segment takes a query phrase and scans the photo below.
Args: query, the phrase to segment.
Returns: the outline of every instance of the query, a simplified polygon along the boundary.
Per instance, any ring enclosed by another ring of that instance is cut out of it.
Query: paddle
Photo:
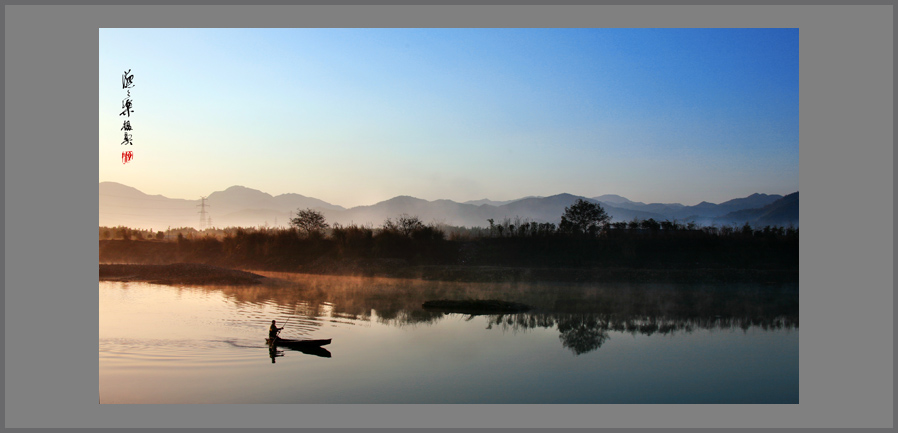
[[[285,322],[283,327],[279,328],[277,332],[277,336],[279,336],[280,331],[285,328],[287,323],[289,323],[290,318],[292,318],[293,317],[288,317],[287,321]]]

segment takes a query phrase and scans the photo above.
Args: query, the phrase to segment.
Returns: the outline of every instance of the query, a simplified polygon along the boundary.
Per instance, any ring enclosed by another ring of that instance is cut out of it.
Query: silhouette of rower
[[[271,325],[269,329],[269,337],[271,341],[272,341],[277,338],[278,334],[283,328],[284,327],[280,327],[280,328],[276,326],[276,321],[272,319]]]

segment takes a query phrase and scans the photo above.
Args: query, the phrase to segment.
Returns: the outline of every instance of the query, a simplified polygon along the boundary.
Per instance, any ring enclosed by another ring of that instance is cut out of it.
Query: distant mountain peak
[[[224,197],[234,198],[238,198],[242,200],[267,200],[273,197],[269,194],[262,191],[238,185],[229,187],[222,191],[217,191],[212,193],[207,197],[210,199],[220,199]]]
[[[632,201],[626,198],[619,195],[613,194],[605,194],[597,197],[593,197],[593,199],[598,201],[612,203],[612,204],[629,203],[633,203]]]
[[[400,195],[387,200],[384,202],[427,202],[427,200],[422,199],[406,195]]]
[[[106,181],[102,181],[104,182],[99,182],[99,188],[103,189],[112,190],[120,190],[147,195],[136,188],[129,186],[116,182]]]
[[[243,193],[262,194],[267,196],[271,196],[271,195],[260,190],[255,189],[246,187],[241,185],[236,185],[229,187],[221,192],[236,193]]]
[[[546,197],[549,198],[561,198],[565,199],[569,198],[573,198],[577,199],[578,198],[586,198],[584,197],[575,195],[568,193],[561,193],[554,195]],[[538,199],[543,197],[534,197]]]
[[[257,190],[240,185],[234,185],[225,189],[224,191],[239,191],[244,190],[255,191],[259,191]]]

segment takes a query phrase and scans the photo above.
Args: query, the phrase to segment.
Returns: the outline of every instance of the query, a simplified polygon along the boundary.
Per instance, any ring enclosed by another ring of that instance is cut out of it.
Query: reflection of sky
[[[487,197],[497,200],[565,192],[590,196],[614,192],[638,201],[718,202],[759,192],[785,194],[798,190],[798,29],[101,29],[99,33],[99,181],[118,181],[152,194],[191,199],[237,184],[275,194],[295,192],[345,206],[366,205],[398,195],[462,201]],[[134,161],[124,166],[120,161],[121,73],[127,68],[134,72]]]
[[[270,302],[246,303],[237,301],[222,291],[170,287],[138,283],[100,283],[99,354],[100,395],[104,402],[187,403],[789,403],[798,403],[798,329],[767,331],[759,329],[699,329],[670,335],[608,332],[608,339],[597,349],[577,356],[562,345],[557,327],[522,329],[488,325],[488,317],[482,316],[467,320],[463,315],[449,315],[436,322],[397,326],[379,321],[376,313],[366,318],[331,320],[327,317],[294,317],[284,332],[287,337],[334,339],[327,347],[333,358],[322,358],[288,350],[272,364],[263,341],[271,318],[283,319],[291,309]]]

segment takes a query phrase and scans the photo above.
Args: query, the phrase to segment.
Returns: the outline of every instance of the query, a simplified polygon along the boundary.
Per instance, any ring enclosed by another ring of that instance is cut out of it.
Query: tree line
[[[171,230],[154,234],[141,232],[142,239],[161,239],[172,248],[158,247],[151,253],[145,248],[147,256],[155,254],[157,260],[193,261],[232,266],[253,266],[275,270],[295,270],[310,265],[325,266],[329,262],[347,260],[394,259],[410,265],[460,265],[554,267],[717,267],[798,269],[798,229],[794,227],[770,227],[756,228],[749,226],[700,227],[690,222],[639,220],[613,223],[601,205],[579,200],[565,209],[559,224],[529,221],[518,218],[497,222],[491,219],[486,227],[466,228],[424,223],[416,216],[402,214],[395,218],[387,218],[381,226],[329,224],[321,213],[312,209],[298,209],[287,228],[229,228],[213,231],[185,233],[179,230],[173,239]],[[133,254],[142,247],[132,245],[106,245],[108,260],[117,254]],[[101,227],[101,240],[107,234]],[[122,227],[112,233],[125,233]],[[101,261],[105,253],[101,244]]]

